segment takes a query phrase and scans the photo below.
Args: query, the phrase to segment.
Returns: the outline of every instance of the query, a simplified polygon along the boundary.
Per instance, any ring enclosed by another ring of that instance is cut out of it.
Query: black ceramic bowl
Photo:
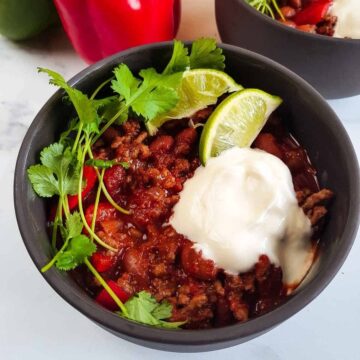
[[[282,111],[293,133],[307,150],[317,170],[321,186],[330,188],[336,193],[336,199],[331,208],[330,218],[323,234],[321,243],[324,250],[319,258],[319,264],[311,279],[292,297],[286,303],[267,314],[252,320],[223,328],[207,330],[188,330],[172,331],[144,326],[125,320],[97,305],[73,280],[68,274],[59,271],[54,268],[43,275],[47,282],[68,302],[90,319],[109,331],[121,337],[142,345],[165,350],[193,352],[217,349],[242,343],[269,330],[295,314],[319,294],[335,275],[344,261],[352,245],[357,227],[359,211],[359,168],[354,150],[346,133],[338,118],[319,94],[298,76],[281,66],[259,55],[232,46],[222,45],[226,58],[226,71],[240,83],[247,87],[257,87],[274,94],[280,95],[284,100]],[[30,255],[38,269],[50,260],[51,254],[49,238],[46,229],[46,213],[45,202],[35,195],[27,179],[26,170],[30,165],[38,162],[40,149],[54,141],[70,115],[62,100],[63,93],[59,90],[42,108],[29,128],[20,150],[16,166],[14,188],[16,214],[22,237]],[[85,92],[91,92],[103,81],[111,76],[112,70],[117,64],[125,61],[135,72],[142,68],[151,66],[162,67],[170,57],[173,46],[169,43],[161,43],[134,49],[114,55],[86,69],[72,79],[70,83]]]
[[[316,88],[325,98],[340,98],[360,94],[360,39],[342,39],[307,33],[286,26],[257,11],[243,0],[216,0],[216,19],[220,35],[223,42],[239,46],[262,54],[282,64],[297,73]]]

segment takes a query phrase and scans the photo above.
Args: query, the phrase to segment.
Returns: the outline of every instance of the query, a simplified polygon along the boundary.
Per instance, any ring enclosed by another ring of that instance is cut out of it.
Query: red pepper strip
[[[95,299],[95,301],[101,305],[109,310],[114,311],[118,310],[118,306],[111,297],[105,289],[102,289]],[[130,295],[117,285],[117,283],[111,280],[110,280],[106,282],[109,286],[123,303],[125,303],[130,297]]]
[[[86,183],[85,187],[83,190],[81,196],[83,200],[93,188],[95,185],[97,181],[97,174],[94,168],[90,166],[85,165],[83,171],[83,178],[85,179]],[[78,204],[78,195],[69,195],[68,198],[69,209],[71,210],[75,208]]]
[[[91,262],[97,271],[101,273],[107,271],[111,269],[115,262],[115,257],[110,255],[105,254],[100,252],[95,252],[91,257]]]
[[[307,6],[302,10],[297,13],[292,19],[298,26],[308,24],[315,25],[324,19],[328,12],[330,7],[334,1],[331,0],[321,0],[314,2]]]
[[[117,211],[111,204],[106,202],[98,203],[98,207],[96,217],[96,222],[107,220],[111,220],[116,219],[117,215]],[[86,209],[85,213],[85,217],[88,224],[90,227],[92,222],[94,209],[94,205],[92,204]]]
[[[122,50],[147,43],[170,40],[175,36],[179,17],[179,0],[54,0],[57,9],[64,28],[75,49],[85,61],[91,63]]]

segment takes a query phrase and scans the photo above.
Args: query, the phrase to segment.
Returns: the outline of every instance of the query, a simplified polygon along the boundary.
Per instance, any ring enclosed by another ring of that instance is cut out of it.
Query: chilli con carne
[[[234,276],[227,275],[221,269],[217,269],[212,261],[203,259],[192,247],[192,242],[179,234],[167,223],[185,182],[200,164],[198,154],[199,130],[187,126],[188,120],[166,123],[156,136],[150,137],[138,120],[132,119],[121,126],[109,128],[93,148],[94,157],[104,160],[113,159],[131,164],[127,170],[120,166],[115,166],[105,172],[104,180],[109,192],[115,201],[125,208],[131,209],[131,215],[121,214],[109,205],[104,197],[100,202],[95,230],[100,237],[117,249],[116,253],[103,249],[93,254],[91,261],[104,278],[112,284],[115,289],[125,292],[125,299],[142,290],[148,291],[159,301],[166,300],[173,305],[171,321],[186,321],[185,328],[205,328],[230,324],[236,321],[245,321],[249,318],[263,314],[284,301],[287,291],[283,286],[281,269],[271,264],[266,256],[261,256],[252,271]],[[315,171],[310,162],[306,152],[283,126],[280,118],[274,115],[254,142],[254,146],[281,158],[290,169],[299,203],[309,217],[313,227],[318,228],[327,211],[324,202],[332,197],[331,191],[319,189]],[[111,310],[116,309],[116,304],[108,297],[104,300],[104,292],[94,278],[85,270],[75,270],[74,276],[98,302]],[[85,202],[87,221],[92,222],[94,193],[89,195]],[[195,124],[205,122],[213,109],[209,108],[196,114],[192,120]],[[318,239],[318,231],[313,238],[315,247]]]
[[[215,265],[213,261],[205,259],[193,247],[192,239],[187,239],[170,226],[169,219],[186,181],[191,178],[200,166],[199,151],[199,139],[204,125],[218,104],[231,92],[241,92],[242,87],[222,71],[225,66],[225,58],[213,39],[199,39],[188,49],[180,41],[175,41],[172,56],[162,74],[153,68],[142,69],[135,77],[126,64],[121,64],[114,69],[114,77],[99,85],[90,97],[69,85],[59,73],[45,69],[38,69],[50,75],[50,83],[62,88],[73,105],[77,115],[69,124],[58,140],[41,151],[40,162],[28,168],[28,176],[34,190],[39,196],[47,199],[52,198],[49,213],[49,228],[54,256],[42,269],[42,273],[54,267],[62,271],[70,271],[75,279],[99,304],[127,319],[149,325],[166,328],[205,328],[221,326],[248,319],[265,313],[284,301],[289,292],[282,280],[282,269],[272,264],[267,256],[262,255],[250,271],[235,275],[229,275]],[[333,195],[329,189],[319,189],[315,171],[306,153],[287,130],[279,116],[274,113],[252,145],[280,158],[290,170],[298,202],[310,220],[313,230],[312,244],[315,250],[327,210],[326,203]],[[155,126],[157,118],[167,116],[169,111],[189,111],[188,104],[180,97],[187,94],[181,86],[185,72],[200,69],[201,82],[194,78],[186,83],[193,97],[197,96],[197,86],[207,86],[205,95],[189,105],[201,108],[193,111],[190,119],[179,116],[176,120],[166,121],[160,128]],[[152,120],[152,137],[147,130]]]

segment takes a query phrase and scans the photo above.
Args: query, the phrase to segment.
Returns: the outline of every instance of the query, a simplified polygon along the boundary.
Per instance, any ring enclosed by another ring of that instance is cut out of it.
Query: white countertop
[[[61,30],[55,30],[38,39],[25,44],[14,44],[0,37],[0,187],[1,191],[0,214],[1,243],[0,252],[0,359],[7,360],[34,359],[38,360],[49,359],[53,360],[82,359],[92,360],[123,359],[200,359],[293,360],[315,359],[338,360],[360,360],[359,341],[360,297],[360,235],[357,240],[344,266],[324,292],[302,311],[272,331],[247,343],[228,349],[204,354],[171,354],[141,347],[117,338],[94,324],[61,299],[45,282],[34,266],[24,247],[16,223],[13,207],[12,186],[15,161],[22,138],[38,110],[56,89],[48,85],[46,76],[37,74],[36,67],[41,66],[50,68],[60,72],[68,79],[86,66],[75,54]],[[360,96],[334,101],[329,102],[346,126],[360,159]],[[187,38],[216,33],[213,24],[206,29],[195,25],[200,33],[188,32],[192,21],[186,18],[186,26],[181,28],[180,37]],[[206,8],[213,16],[206,0],[197,0],[200,12]]]

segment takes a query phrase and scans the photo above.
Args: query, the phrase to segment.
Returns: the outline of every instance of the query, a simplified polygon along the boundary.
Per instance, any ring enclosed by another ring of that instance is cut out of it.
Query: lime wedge
[[[233,92],[241,90],[242,86],[238,85],[229,75],[221,71],[210,69],[197,69],[185,71],[184,73],[181,84],[178,90],[179,100],[175,108],[168,112],[146,123],[146,126],[151,136],[155,134],[160,126],[169,120],[186,118],[192,116],[198,111],[203,109],[210,105],[215,104],[220,96],[228,92]]]
[[[204,166],[208,158],[217,156],[223,151],[234,146],[243,147],[249,147],[262,129],[271,113],[282,103],[282,99],[257,89],[245,89],[231,95],[219,104],[207,121],[202,132],[200,143],[200,160]]]

